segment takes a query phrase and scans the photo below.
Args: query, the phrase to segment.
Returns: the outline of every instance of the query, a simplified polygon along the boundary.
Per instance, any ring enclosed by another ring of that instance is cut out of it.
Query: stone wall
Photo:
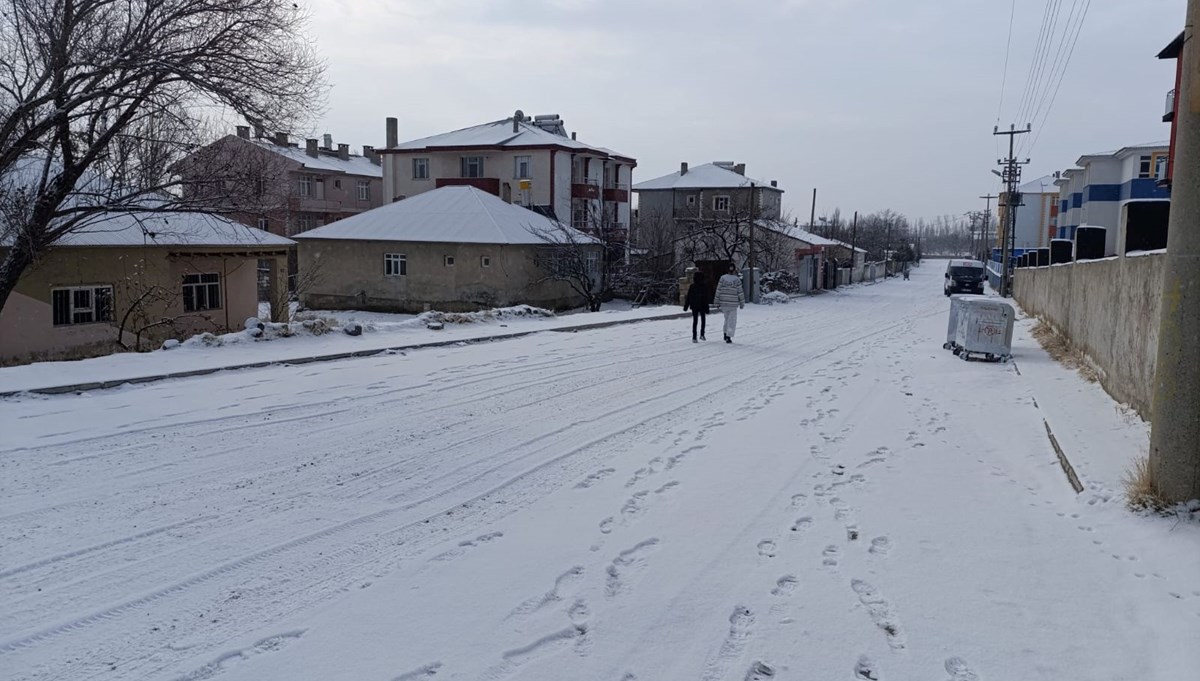
[[[1102,387],[1118,401],[1128,403],[1146,418],[1150,418],[1157,347],[1159,313],[1166,254],[1149,254],[1016,270],[1014,296],[1025,311],[1049,323],[1086,354],[1098,371]]]

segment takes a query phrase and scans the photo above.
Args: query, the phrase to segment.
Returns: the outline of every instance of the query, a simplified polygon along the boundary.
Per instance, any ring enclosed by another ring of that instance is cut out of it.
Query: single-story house
[[[203,332],[222,332],[242,328],[247,318],[258,316],[258,272],[260,259],[269,262],[276,274],[275,289],[286,296],[286,258],[290,240],[210,214],[171,212],[140,214],[101,214],[58,241],[50,252],[24,272],[0,313],[0,364],[13,364],[56,359],[73,359],[110,353],[118,349],[149,349],[169,338],[180,338]],[[7,254],[6,244],[0,242],[0,259]]]
[[[550,277],[557,249],[548,240],[569,239],[598,274],[602,247],[594,240],[555,220],[471,186],[443,186],[294,236],[299,244],[299,277],[305,283],[298,292],[304,305],[314,308],[371,310],[414,313],[428,310],[467,311],[523,303],[557,310],[582,305],[585,299],[565,279]]]

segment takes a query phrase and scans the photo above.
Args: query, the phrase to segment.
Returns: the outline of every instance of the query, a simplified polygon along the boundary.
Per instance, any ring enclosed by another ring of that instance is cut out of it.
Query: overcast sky
[[[328,64],[332,88],[327,112],[315,133],[331,133],[337,141],[383,146],[385,116],[398,116],[401,141],[508,117],[518,108],[529,114],[558,113],[582,141],[614,149],[638,159],[634,182],[677,171],[681,160],[696,164],[717,160],[744,162],[751,177],[779,180],[787,209],[807,222],[813,187],[818,189],[817,214],[892,208],[914,218],[959,213],[984,207],[978,196],[999,188],[991,172],[1005,139],[991,135],[1000,103],[1011,0],[626,0],[309,0],[313,18],[311,31]],[[1161,122],[1165,95],[1174,85],[1174,62],[1156,60],[1155,54],[1182,30],[1186,0],[1017,0],[1001,120],[1002,128],[1016,120],[1048,1],[1059,7],[1056,36],[1089,5],[1066,75],[1051,108],[1048,94],[1029,140],[1027,179],[1069,167],[1083,153],[1169,138],[1169,125]],[[1059,51],[1052,43],[1043,82]]]

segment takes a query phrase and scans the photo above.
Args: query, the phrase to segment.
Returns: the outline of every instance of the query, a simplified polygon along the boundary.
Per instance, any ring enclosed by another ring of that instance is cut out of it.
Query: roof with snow
[[[591,239],[567,226],[523,207],[508,203],[488,192],[469,186],[445,186],[376,208],[297,235],[298,240],[321,239],[414,242],[505,244],[543,244],[548,241],[543,235],[567,236],[580,239]]]
[[[77,229],[56,242],[56,247],[180,247],[235,247],[241,249],[286,246],[294,243],[290,239],[238,223],[220,216],[205,213],[163,212],[159,213],[102,213],[84,223]]]
[[[1075,162],[1081,166],[1084,159],[1099,157],[1122,157],[1137,151],[1152,150],[1167,150],[1170,145],[1169,141],[1156,141],[1145,143],[1130,145],[1117,149],[1084,154]]]
[[[245,141],[294,161],[312,170],[378,178],[382,178],[382,166],[374,164],[370,159],[362,156],[352,155],[346,160],[341,159],[335,152],[318,153],[317,157],[309,156],[306,149],[295,146],[282,146],[269,139],[263,138],[247,140],[231,134],[228,138]]]
[[[821,236],[803,229],[798,226],[789,224],[781,221],[775,221],[770,223],[770,227],[787,235],[815,246],[839,246],[843,245],[841,242]]]
[[[112,189],[112,183],[105,177],[89,171],[76,182],[75,191],[63,202],[63,207],[81,211],[97,211],[56,242],[58,247],[161,246],[189,246],[253,248],[284,246],[294,243],[290,239],[244,225],[222,216],[209,213],[166,210],[170,207],[170,197],[148,193],[136,199],[130,210],[102,210],[108,207],[99,203]],[[51,180],[61,170],[61,165],[40,155],[27,155],[19,160],[0,178],[12,188],[34,190],[48,166]],[[13,236],[0,221],[0,246],[11,245]]]
[[[782,192],[783,190],[772,186],[767,182],[750,178],[738,173],[734,170],[735,164],[723,162],[713,162],[690,168],[685,173],[677,172],[635,184],[632,189],[636,191],[686,189],[712,189],[749,187],[753,183],[756,187]]]
[[[404,142],[379,152],[430,151],[446,149],[498,148],[502,149],[537,148],[553,147],[569,151],[587,152],[635,163],[633,158],[606,148],[587,144],[567,136],[563,121],[556,116],[531,118],[525,117],[517,123],[514,132],[514,117],[507,118]]]
[[[1057,194],[1059,189],[1054,182],[1058,179],[1051,175],[1046,175],[1019,186],[1018,191],[1025,194]]]

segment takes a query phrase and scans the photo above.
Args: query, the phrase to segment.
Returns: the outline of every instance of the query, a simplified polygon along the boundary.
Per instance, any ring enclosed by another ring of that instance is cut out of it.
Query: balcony
[[[1165,112],[1162,118],[1162,122],[1170,122],[1174,119],[1176,99],[1176,90],[1172,89],[1167,93],[1165,103]]]
[[[629,203],[629,186],[624,183],[609,183],[604,190],[604,200],[614,202]]]
[[[599,199],[601,195],[600,182],[597,178],[578,177],[573,177],[572,184],[572,198],[591,199]]]
[[[471,186],[499,197],[500,193],[500,182],[498,178],[438,178],[435,183],[435,188],[440,188],[446,186]]]

